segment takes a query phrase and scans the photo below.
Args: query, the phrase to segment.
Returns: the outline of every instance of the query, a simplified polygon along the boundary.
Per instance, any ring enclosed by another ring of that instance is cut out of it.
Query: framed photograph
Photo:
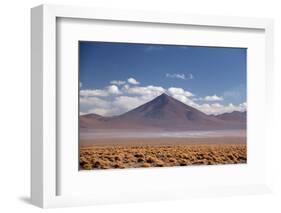
[[[32,18],[32,130],[31,195],[32,203],[41,207],[52,207],[155,200],[180,199],[191,197],[251,194],[270,192],[270,180],[271,176],[268,149],[271,142],[270,137],[273,101],[272,97],[273,61],[273,22],[269,19],[205,16],[181,14],[165,14],[142,11],[130,11],[62,6],[42,5],[31,10]]]
[[[246,126],[247,122],[246,77],[246,61],[247,49],[235,47],[214,47],[175,45],[79,41],[79,76],[80,82],[79,107],[79,154],[80,170],[88,170],[161,167],[224,164],[243,164],[247,162]]]

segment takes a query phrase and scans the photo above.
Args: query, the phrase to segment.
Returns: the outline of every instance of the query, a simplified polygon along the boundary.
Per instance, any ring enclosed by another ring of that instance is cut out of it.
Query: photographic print
[[[79,160],[80,170],[90,170],[140,168],[230,164],[241,164],[247,162],[247,140],[246,136],[247,124],[247,99],[246,95],[247,53],[247,48],[213,47],[174,45],[146,44],[107,42],[79,41]]]

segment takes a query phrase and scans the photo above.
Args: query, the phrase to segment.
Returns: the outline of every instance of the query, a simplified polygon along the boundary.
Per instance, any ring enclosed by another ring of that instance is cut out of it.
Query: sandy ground
[[[80,149],[80,167],[82,170],[113,169],[135,168],[148,167],[168,167],[179,166],[202,165],[231,164],[239,164],[247,162],[247,151],[246,144],[188,144],[184,145],[156,145],[152,146],[150,145],[140,146],[142,145],[134,146],[118,145],[110,146],[98,146],[84,147]]]
[[[246,131],[242,130],[232,130],[228,131],[194,131],[172,132],[130,132],[106,131],[84,132],[80,132],[80,168],[84,170],[136,168],[145,167],[166,167],[179,166],[200,165],[231,164],[246,163],[247,159],[246,135]]]
[[[169,138],[165,137],[157,138],[108,138],[86,139],[81,139],[80,144],[80,168],[85,170],[98,169],[130,168],[151,167],[167,167],[178,166],[201,165],[228,164],[232,164],[247,163],[247,154],[246,137],[231,137],[186,138]]]

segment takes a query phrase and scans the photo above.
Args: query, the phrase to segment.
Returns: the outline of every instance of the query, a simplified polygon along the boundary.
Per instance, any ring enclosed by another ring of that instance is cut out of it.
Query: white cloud
[[[103,97],[108,96],[108,92],[104,90],[99,89],[95,89],[91,90],[87,89],[89,90],[80,90],[80,96],[92,96]]]
[[[93,107],[91,106],[98,107],[107,108],[109,107],[109,103],[108,101],[103,99],[99,97],[80,97],[80,103],[84,105],[85,106]]]
[[[210,105],[213,107],[217,107],[216,108],[222,107],[224,106],[219,103],[215,103]]]
[[[122,89],[125,89],[126,90],[130,88],[131,87],[127,84],[125,84]]]
[[[97,114],[103,116],[112,116],[111,111],[109,109],[105,108],[93,108],[87,111],[89,112],[86,113],[92,113]]]
[[[80,111],[83,107],[83,113],[85,114],[89,113],[93,113],[104,116],[110,116],[114,114],[115,113],[112,109],[112,105],[110,99],[104,99],[104,97],[81,97],[80,95],[80,102],[81,106]]]
[[[118,98],[117,96],[113,102],[113,106],[121,109],[119,110],[122,111],[126,112],[139,106],[145,103],[143,100],[137,97],[123,96],[119,96]]]
[[[128,78],[127,82],[128,80],[128,83],[135,85],[138,85],[139,83],[136,79],[132,78]]]
[[[172,97],[178,100],[179,100],[179,101],[191,106],[195,106],[195,104],[192,100],[187,97],[183,95],[172,95]]]
[[[247,107],[247,103],[245,101],[243,104],[242,102],[239,106],[246,109]]]
[[[112,85],[108,86],[103,90],[91,90],[83,91],[80,96],[81,109],[88,113],[95,113],[104,116],[109,116],[121,114],[126,112],[149,101],[165,92],[165,89],[161,87],[151,85],[145,87],[141,87],[133,85],[130,87],[129,85],[125,84],[120,90],[116,85]]]
[[[192,93],[181,88],[171,87],[167,90],[167,94],[180,101],[186,104],[191,106],[195,106],[196,105],[194,101],[190,99],[190,98],[194,96]]]
[[[127,82],[119,80],[113,80],[109,82],[111,83],[109,84],[119,85],[117,86],[123,85]]]
[[[109,86],[104,89],[94,89],[80,90],[80,97],[107,97],[111,94],[121,94],[121,92],[117,86],[115,85],[111,85]]]
[[[194,78],[195,77],[191,74],[185,75],[186,74],[175,73],[169,74],[171,73],[166,73],[166,77],[169,78],[174,78],[183,80],[187,80],[190,79],[190,80]]]
[[[111,85],[107,87],[109,93],[112,94],[121,94],[121,92],[120,92],[118,87],[115,85]]]
[[[168,93],[172,96],[177,95],[182,95],[186,97],[192,97],[193,95],[191,92],[187,91],[186,91],[183,89],[181,88],[171,87],[168,89]]]
[[[202,100],[209,101],[223,101],[224,100],[222,96],[212,95],[214,96],[207,96]]]
[[[110,116],[122,114],[139,106],[149,101],[162,94],[162,93],[166,93],[176,99],[207,114],[221,114],[226,112],[239,111],[245,111],[247,107],[247,103],[243,103],[236,105],[232,104],[224,105],[218,102],[223,98],[216,95],[211,96],[207,96],[204,98],[196,98],[196,96],[189,91],[184,90],[183,88],[173,87],[166,89],[162,87],[158,86],[151,85],[147,86],[140,86],[131,83],[131,85],[127,84],[123,84],[121,88],[114,84],[108,86],[103,89],[95,89],[81,90],[80,93],[81,114],[90,113],[95,113],[104,116]],[[196,101],[206,100],[214,103],[205,103],[201,104]]]
[[[155,96],[155,97],[159,95],[160,95],[165,92],[165,89],[161,87],[151,85],[144,87],[138,87],[140,86],[125,88],[124,87],[124,91],[129,94],[134,95],[144,95]]]
[[[225,113],[229,113],[234,111],[238,111],[243,112],[247,110],[247,105],[246,103],[238,104],[240,105],[235,105],[231,103],[227,105],[223,105],[219,103],[215,103],[211,104],[206,104],[198,105],[194,108],[196,108],[201,111],[207,114],[211,114],[216,115]]]

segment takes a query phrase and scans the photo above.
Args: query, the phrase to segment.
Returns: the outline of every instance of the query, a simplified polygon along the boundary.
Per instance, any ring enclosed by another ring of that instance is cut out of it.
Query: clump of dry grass
[[[145,168],[150,167],[152,166],[148,163],[144,163],[140,166],[143,167],[147,167]]]
[[[99,169],[109,169],[116,168],[116,169],[148,167],[186,166],[191,165],[204,165],[227,164],[247,163],[247,154],[246,145],[240,144],[210,144],[208,145],[177,145],[173,146],[169,145],[165,146],[97,146],[82,148],[80,150],[80,157],[79,162],[81,168],[86,170]]]

